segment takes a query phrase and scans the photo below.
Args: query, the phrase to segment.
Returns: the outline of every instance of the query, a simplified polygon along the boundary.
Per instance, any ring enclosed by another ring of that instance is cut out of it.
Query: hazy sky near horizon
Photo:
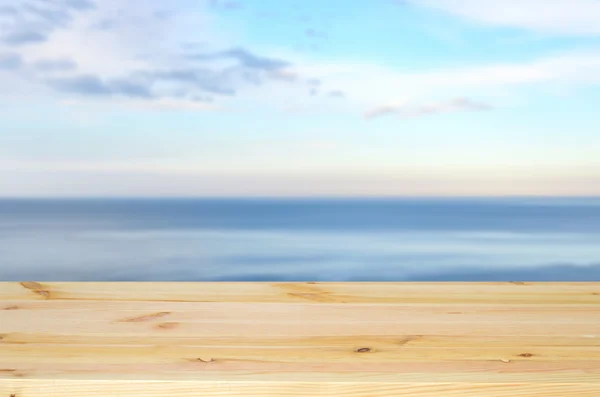
[[[0,196],[123,196],[488,195],[600,195],[600,136],[598,108],[600,101],[600,0],[313,0],[295,1],[251,0],[0,0]]]

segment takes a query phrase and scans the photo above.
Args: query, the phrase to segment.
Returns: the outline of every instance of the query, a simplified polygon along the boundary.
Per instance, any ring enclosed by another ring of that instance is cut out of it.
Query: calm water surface
[[[314,281],[401,281],[406,280],[489,281],[600,281],[600,199],[409,199],[337,200],[297,199],[170,199],[0,200],[0,280],[122,280],[143,281],[147,280]]]

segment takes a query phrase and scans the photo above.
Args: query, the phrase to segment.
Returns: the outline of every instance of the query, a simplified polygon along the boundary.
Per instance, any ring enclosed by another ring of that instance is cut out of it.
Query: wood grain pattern
[[[0,397],[189,396],[307,396],[378,397],[389,396],[432,397],[464,396],[469,397],[600,396],[600,283],[48,283],[0,283]]]

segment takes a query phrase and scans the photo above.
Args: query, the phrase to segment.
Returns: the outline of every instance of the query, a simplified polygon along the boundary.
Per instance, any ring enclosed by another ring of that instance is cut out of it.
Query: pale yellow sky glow
[[[437,175],[431,172],[400,171],[392,172],[321,173],[315,174],[290,171],[280,172],[244,173],[243,171],[214,173],[185,171],[146,171],[92,172],[83,169],[79,172],[51,171],[26,171],[6,173],[0,172],[0,184],[11,191],[13,196],[48,196],[52,197],[69,196],[77,197],[96,196],[180,196],[185,197],[204,196],[372,196],[600,196],[600,175],[574,176],[564,172],[535,174],[516,169],[479,174],[475,172],[451,172]]]

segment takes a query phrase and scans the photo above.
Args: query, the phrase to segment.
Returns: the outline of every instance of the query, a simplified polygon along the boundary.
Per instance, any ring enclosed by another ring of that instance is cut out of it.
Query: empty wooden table
[[[404,396],[409,397],[539,397],[600,396],[600,283],[60,283],[16,282],[0,284],[0,397],[215,396],[325,396],[358,397]]]

